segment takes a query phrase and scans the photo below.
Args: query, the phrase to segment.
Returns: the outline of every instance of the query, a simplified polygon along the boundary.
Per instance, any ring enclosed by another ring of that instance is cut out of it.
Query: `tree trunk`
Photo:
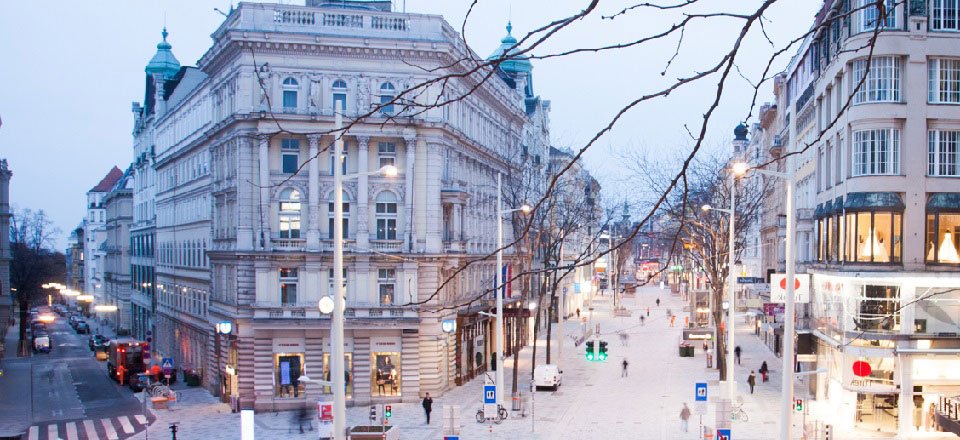
[[[18,302],[20,307],[19,313],[20,317],[19,328],[19,339],[18,356],[29,356],[29,345],[27,335],[28,324],[30,323],[29,314],[30,303],[22,296]]]
[[[719,381],[727,380],[726,362],[727,342],[727,338],[726,331],[720,331],[721,324],[725,315],[721,307],[717,307],[713,314],[717,332],[716,349],[714,358],[719,372]],[[726,328],[726,324],[722,327]]]

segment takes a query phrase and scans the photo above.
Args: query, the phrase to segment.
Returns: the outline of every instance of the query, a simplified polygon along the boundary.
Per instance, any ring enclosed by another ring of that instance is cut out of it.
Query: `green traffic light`
[[[587,360],[589,361],[593,361],[594,359],[594,355],[592,352],[588,352],[586,355]]]

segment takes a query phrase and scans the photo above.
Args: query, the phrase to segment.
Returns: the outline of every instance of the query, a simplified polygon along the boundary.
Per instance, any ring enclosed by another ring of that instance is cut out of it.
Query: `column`
[[[259,149],[259,173],[260,195],[260,212],[258,216],[258,221],[260,225],[260,236],[256,240],[259,244],[261,249],[267,250],[271,249],[270,240],[270,187],[269,177],[270,173],[269,162],[269,145],[270,135],[266,133],[258,133]]]
[[[413,203],[414,193],[413,189],[414,183],[414,168],[416,141],[416,136],[404,136],[406,156],[404,176],[405,180],[404,215],[404,225],[406,230],[404,236],[404,248],[411,252],[415,251],[415,226],[413,220]]]
[[[356,235],[356,246],[360,249],[369,249],[368,212],[368,177],[365,173],[368,168],[369,136],[357,136],[358,148],[357,171],[358,175],[357,198],[356,221],[357,234]]]
[[[318,146],[320,139],[320,135],[308,135],[309,151],[309,167],[308,172],[309,177],[308,198],[308,216],[306,240],[307,250],[313,252],[318,252],[321,250],[320,245],[320,213],[319,209],[320,205],[319,170]]]
[[[445,147],[441,144],[428,143],[425,150],[426,154],[422,159],[425,166],[423,171],[424,179],[420,185],[424,195],[424,229],[421,233],[420,239],[424,241],[424,248],[431,253],[439,253],[443,251],[442,232],[441,180],[442,176],[442,153]]]
[[[462,250],[461,245],[461,241],[463,240],[462,233],[462,222],[461,218],[463,205],[459,202],[452,205],[452,234],[451,241],[455,243],[455,249]]]

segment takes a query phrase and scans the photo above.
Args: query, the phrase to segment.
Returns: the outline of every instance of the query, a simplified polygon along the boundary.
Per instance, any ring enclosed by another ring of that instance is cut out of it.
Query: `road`
[[[27,439],[50,439],[59,438],[74,439],[125,438],[145,428],[149,418],[143,415],[141,403],[129,388],[121,386],[107,376],[104,362],[96,360],[88,345],[88,335],[75,333],[64,318],[58,317],[54,323],[48,326],[52,349],[50,354],[36,354],[28,358],[9,358],[5,360],[4,374],[0,379],[0,433],[23,432]],[[11,331],[7,343],[16,338],[16,331]]]

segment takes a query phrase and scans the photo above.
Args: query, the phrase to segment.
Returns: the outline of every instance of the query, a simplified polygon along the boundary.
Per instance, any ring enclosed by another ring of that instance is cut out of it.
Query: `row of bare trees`
[[[27,348],[27,330],[30,324],[29,312],[31,307],[45,299],[45,294],[41,286],[45,283],[55,281],[62,282],[65,278],[66,266],[65,255],[54,248],[54,241],[60,230],[53,226],[53,222],[43,210],[20,209],[16,211],[11,219],[9,232],[11,253],[10,276],[11,289],[19,308],[19,330],[20,352],[24,353]]]

